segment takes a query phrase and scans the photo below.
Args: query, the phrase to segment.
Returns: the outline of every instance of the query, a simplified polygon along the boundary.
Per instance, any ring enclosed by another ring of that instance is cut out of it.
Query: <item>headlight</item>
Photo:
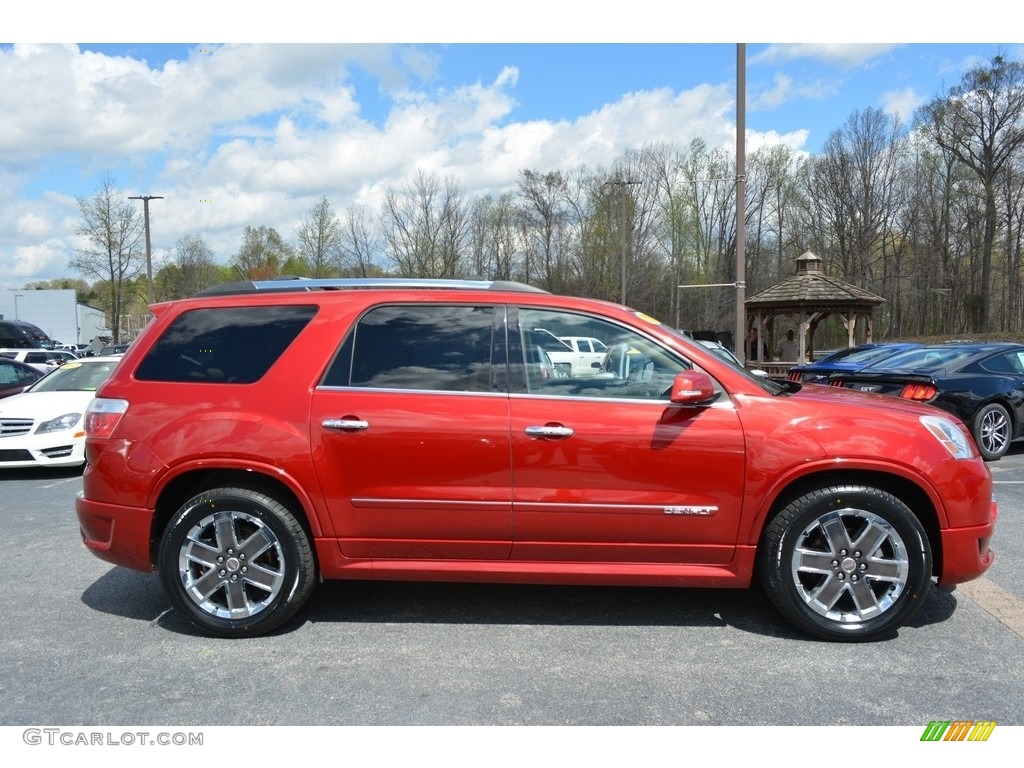
[[[958,423],[944,417],[928,415],[920,417],[920,421],[928,430],[951,454],[955,459],[968,459],[977,456],[971,439]]]
[[[68,413],[42,423],[39,426],[36,430],[36,434],[40,434],[68,430],[73,428],[81,418],[82,413]]]

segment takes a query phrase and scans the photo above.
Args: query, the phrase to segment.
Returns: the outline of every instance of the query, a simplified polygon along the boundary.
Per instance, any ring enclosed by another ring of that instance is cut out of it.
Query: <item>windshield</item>
[[[694,341],[682,331],[667,326],[663,326],[689,345],[702,346],[708,351],[737,370],[741,372],[769,393],[775,395],[793,390],[789,385],[774,381],[770,377],[756,374],[744,367],[736,356],[727,348],[715,342],[704,343],[700,341]]]
[[[897,354],[903,349],[899,347],[895,348],[887,346],[876,346],[868,348],[857,350],[842,358],[843,362],[858,362],[867,363]]]
[[[47,375],[30,388],[28,392],[65,391],[95,391],[110,375],[118,361],[94,362],[96,363],[69,362]]]

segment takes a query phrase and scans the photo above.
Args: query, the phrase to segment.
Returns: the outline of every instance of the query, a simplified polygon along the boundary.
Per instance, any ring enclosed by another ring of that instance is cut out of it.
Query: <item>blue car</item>
[[[875,364],[893,355],[922,346],[919,342],[880,342],[863,344],[853,347],[840,350],[812,363],[790,368],[788,372],[788,380],[805,383],[826,383],[831,374],[854,372]]]

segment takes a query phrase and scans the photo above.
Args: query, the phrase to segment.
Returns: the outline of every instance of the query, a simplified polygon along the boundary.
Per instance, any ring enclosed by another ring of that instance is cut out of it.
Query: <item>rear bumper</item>
[[[87,499],[80,493],[76,499],[76,511],[84,544],[98,557],[114,564],[141,571],[153,571],[154,567],[151,558],[150,533],[154,511],[149,509],[106,504]]]
[[[942,571],[937,582],[940,587],[948,587],[974,579],[985,573],[994,562],[995,554],[990,545],[998,512],[994,500],[991,505],[991,518],[987,524],[979,526],[943,530],[941,534],[942,542]]]

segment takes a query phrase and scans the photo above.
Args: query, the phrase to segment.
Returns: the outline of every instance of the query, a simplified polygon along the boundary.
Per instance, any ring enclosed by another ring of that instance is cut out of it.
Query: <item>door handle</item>
[[[350,431],[358,431],[368,429],[369,425],[368,421],[359,419],[349,418],[327,418],[322,421],[322,426],[326,429]]]
[[[561,439],[571,437],[575,434],[573,428],[557,425],[544,425],[542,426],[530,426],[525,428],[526,435],[532,437]]]

